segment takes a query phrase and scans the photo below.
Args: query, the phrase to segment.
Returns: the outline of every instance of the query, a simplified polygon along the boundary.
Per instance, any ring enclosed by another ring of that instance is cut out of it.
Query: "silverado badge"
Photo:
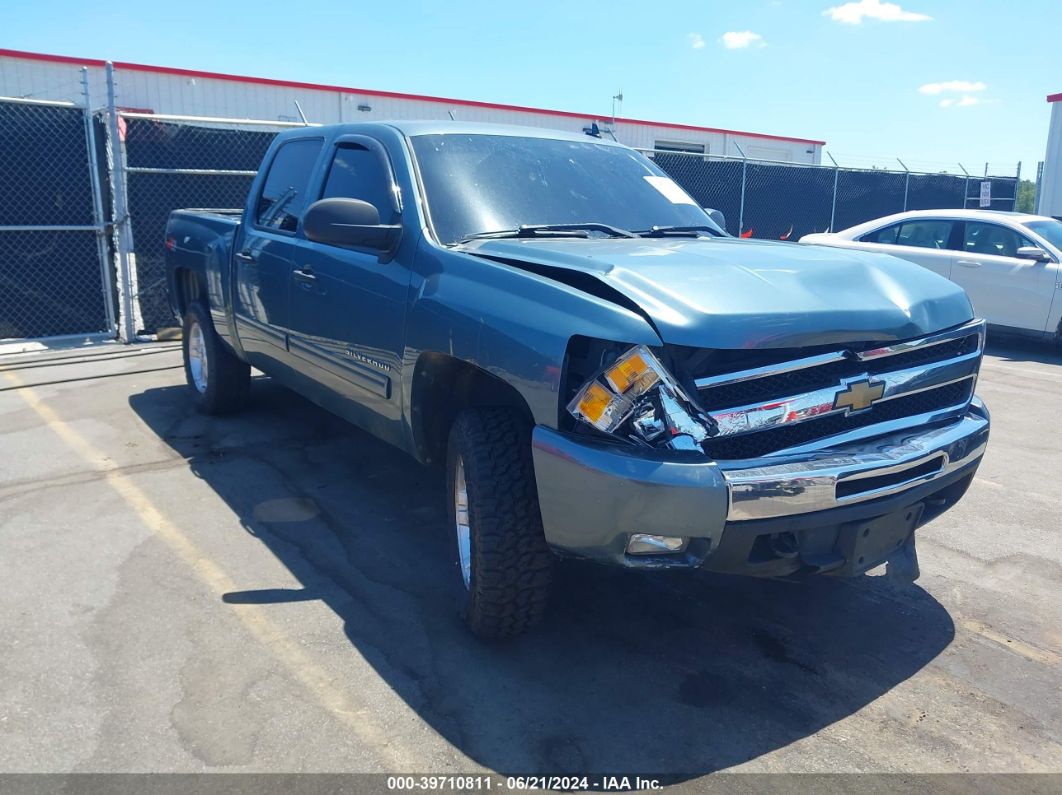
[[[845,409],[847,413],[859,412],[868,409],[877,401],[883,397],[885,386],[883,381],[871,381],[868,375],[859,380],[848,382],[845,389],[838,392],[835,396],[833,406],[834,410]]]

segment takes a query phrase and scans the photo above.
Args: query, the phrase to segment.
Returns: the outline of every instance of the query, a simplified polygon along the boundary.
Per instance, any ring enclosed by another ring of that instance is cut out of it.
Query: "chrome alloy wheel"
[[[454,481],[455,526],[457,545],[461,572],[466,589],[470,588],[471,572],[471,534],[469,522],[469,503],[463,458],[457,457]]]
[[[208,387],[207,373],[208,361],[204,332],[200,323],[193,321],[191,324],[188,345],[188,357],[189,371],[196,390],[201,394],[205,394]]]

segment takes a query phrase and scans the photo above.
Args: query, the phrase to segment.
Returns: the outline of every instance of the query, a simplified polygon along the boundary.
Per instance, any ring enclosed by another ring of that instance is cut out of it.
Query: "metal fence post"
[[[742,158],[742,165],[741,188],[739,207],[739,214],[738,237],[742,235],[744,230],[743,219],[745,201],[747,177],[747,158],[743,150],[735,140],[734,145],[739,152]]]
[[[119,336],[123,342],[133,342],[136,336],[135,305],[135,275],[133,271],[135,260],[128,208],[128,198],[126,184],[124,143],[120,131],[120,121],[117,108],[113,64],[108,61],[105,67],[107,90],[109,133],[109,164],[111,168],[112,193],[113,197],[112,221],[114,228],[114,243],[117,255],[117,264],[121,306]]]
[[[1021,179],[1022,163],[1020,160],[1017,164],[1013,197],[1012,208],[1013,212],[1018,210],[1017,204],[1021,185]]]
[[[834,229],[837,202],[839,174],[840,168],[837,162],[829,152],[825,152],[834,165],[834,177],[830,224],[828,231],[833,233]]]
[[[87,164],[89,172],[93,206],[93,218],[96,229],[97,249],[101,273],[101,283],[108,326],[108,330],[117,335],[117,323],[113,298],[114,288],[112,277],[112,268],[106,242],[106,221],[104,217],[104,206],[98,166],[95,127],[91,107],[87,67],[82,67],[81,72],[82,93],[84,100],[84,114],[87,155]]]
[[[903,162],[903,161],[896,157],[897,160],[904,169],[905,173],[905,181],[903,205],[903,211],[907,211],[908,198],[910,175],[910,171]]]
[[[1037,166],[1035,192],[1033,207],[1033,212],[1039,214],[1040,212],[1040,204],[1041,186],[1044,167],[1044,161],[1039,161]]]
[[[968,191],[968,186],[970,177],[969,173],[961,163],[958,163],[959,167],[963,172],[965,176],[963,192],[963,209],[967,209]]]

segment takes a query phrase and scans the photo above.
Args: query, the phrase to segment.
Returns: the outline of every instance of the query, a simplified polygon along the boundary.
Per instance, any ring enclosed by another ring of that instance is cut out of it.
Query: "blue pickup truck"
[[[856,576],[885,562],[892,577],[917,577],[914,530],[960,500],[981,461],[989,431],[989,412],[974,395],[985,332],[961,288],[923,268],[885,255],[732,238],[651,160],[619,144],[589,137],[514,127],[435,122],[396,122],[309,127],[280,134],[269,148],[243,210],[179,210],[169,218],[166,242],[171,307],[183,322],[186,373],[192,400],[208,414],[235,410],[248,398],[251,366],[427,464],[445,466],[455,586],[468,628],[483,638],[518,634],[542,618],[557,554],[638,569],[687,568],[772,577],[817,575]]]

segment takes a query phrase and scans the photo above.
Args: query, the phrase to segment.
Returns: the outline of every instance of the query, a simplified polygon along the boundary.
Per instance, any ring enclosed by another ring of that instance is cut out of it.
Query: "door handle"
[[[303,268],[294,270],[293,273],[293,278],[300,283],[308,285],[316,282],[317,278],[309,266],[304,266]]]
[[[976,268],[980,267],[981,263],[976,261],[959,259],[957,262],[957,264],[963,267],[972,268]]]
[[[255,264],[256,259],[249,250],[245,250],[236,252],[235,257],[238,261],[248,264]]]

